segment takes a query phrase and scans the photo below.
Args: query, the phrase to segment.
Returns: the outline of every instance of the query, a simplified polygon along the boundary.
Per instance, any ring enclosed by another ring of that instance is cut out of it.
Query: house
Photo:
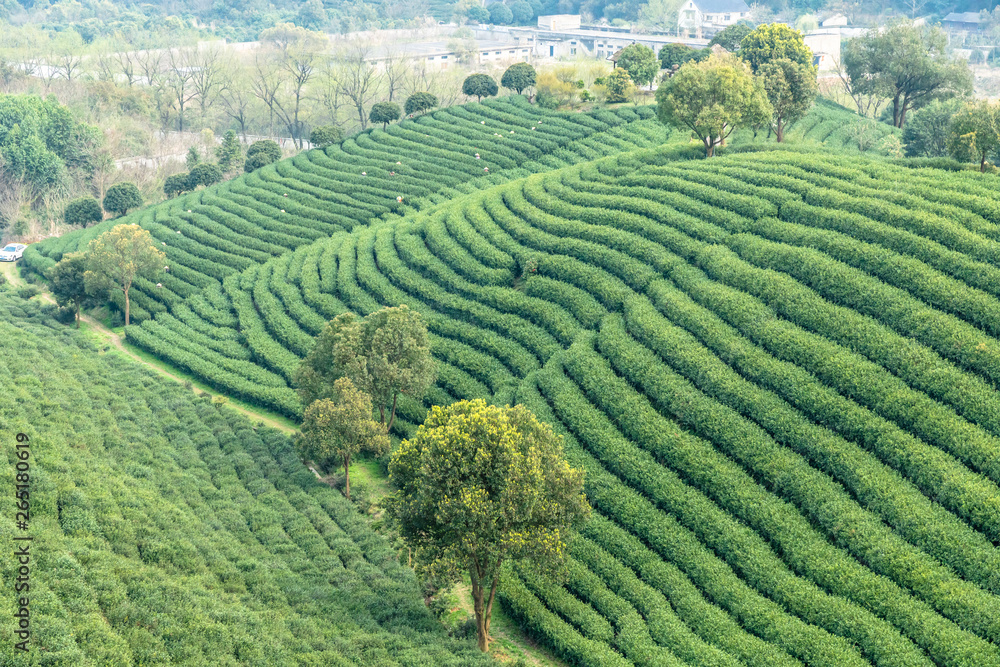
[[[748,19],[750,15],[750,9],[744,0],[686,0],[679,10],[678,17],[678,28],[679,34],[685,34],[691,37],[700,38],[710,37],[725,28],[736,23],[742,19]]]
[[[975,33],[981,30],[981,17],[979,12],[952,12],[944,17],[941,22],[942,27],[949,33],[954,36],[965,36],[971,33]]]

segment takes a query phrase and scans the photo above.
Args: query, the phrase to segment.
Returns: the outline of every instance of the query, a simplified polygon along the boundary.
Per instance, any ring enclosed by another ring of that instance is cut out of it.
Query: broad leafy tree
[[[623,48],[616,65],[628,72],[632,82],[639,87],[652,84],[660,68],[660,64],[653,50],[645,45],[635,43]]]
[[[503,74],[500,82],[503,87],[514,91],[519,94],[536,83],[537,75],[535,69],[528,63],[521,62],[511,65]]]
[[[787,59],[797,64],[811,68],[813,64],[813,55],[809,47],[805,45],[802,33],[784,24],[773,23],[761,25],[742,38],[739,56],[749,63],[752,71],[756,74],[764,64],[781,59]]]
[[[122,224],[114,227],[90,242],[87,251],[87,269],[85,273],[85,280],[88,293],[95,295],[115,290],[123,292],[124,297],[126,326],[130,324],[130,304],[129,293],[136,277],[151,279],[160,272],[165,260],[165,254],[154,246],[151,234],[136,224]]]
[[[753,24],[745,19],[732,25],[728,26],[714,36],[707,45],[709,49],[714,45],[718,45],[731,52],[737,52],[741,47],[741,43],[744,38],[755,29]]]
[[[606,78],[605,83],[607,94],[607,102],[611,103],[624,102],[628,100],[636,88],[630,77],[628,71],[622,68],[616,68]]]
[[[781,58],[764,63],[757,73],[762,80],[766,94],[772,108],[771,126],[779,142],[783,142],[785,130],[804,116],[811,107],[815,99],[817,87],[816,72],[815,67],[803,65],[785,58]]]
[[[357,388],[371,396],[380,416],[380,421],[388,431],[393,427],[399,394],[404,394],[419,400],[436,378],[436,368],[430,353],[426,326],[419,314],[402,305],[394,308],[384,308],[360,319],[349,313],[342,314],[330,322],[317,338],[316,344],[301,364],[295,378],[303,405],[332,396],[332,385],[342,376],[348,376]]]
[[[969,95],[972,91],[972,75],[965,61],[947,54],[947,37],[941,29],[928,26],[917,26],[907,21],[897,21],[884,28],[873,29],[861,36],[848,41],[844,48],[843,63],[845,74],[851,88],[863,92],[869,89],[875,89],[888,97],[892,107],[893,125],[903,128],[909,112],[922,108],[936,99],[942,100]]]
[[[418,563],[444,581],[458,581],[463,572],[470,576],[480,650],[487,651],[492,608],[503,565],[510,561],[527,559],[540,569],[557,569],[563,560],[570,527],[588,517],[590,509],[583,492],[583,471],[569,467],[562,450],[562,439],[523,406],[505,407],[487,405],[482,399],[458,402],[446,407],[435,406],[412,439],[404,441],[393,454],[389,465],[390,479],[398,489],[385,503],[387,513],[416,553]]]
[[[530,4],[524,0],[514,0],[509,6],[511,13],[511,22],[515,25],[524,25],[530,23],[535,15],[534,10]]]
[[[953,116],[962,108],[963,104],[958,100],[953,99],[945,101],[936,100],[911,115],[903,130],[902,140],[905,145],[905,153],[907,157],[949,157],[949,135]]]
[[[312,402],[305,411],[297,446],[305,458],[320,462],[335,458],[343,465],[345,474],[345,494],[350,500],[350,485],[349,468],[353,455],[365,451],[379,456],[389,450],[390,442],[384,426],[372,420],[372,397],[357,389],[348,377],[342,377],[334,382],[331,398],[324,398]]]
[[[513,21],[513,14],[510,8],[502,2],[495,2],[488,8],[491,25],[510,25]]]
[[[489,97],[497,95],[499,88],[492,76],[481,73],[470,74],[464,81],[462,89],[463,94],[470,96],[477,96],[477,101],[481,102],[482,97]]]
[[[382,123],[384,130],[389,123],[399,119],[401,114],[399,106],[392,102],[380,102],[373,105],[370,111],[369,120],[374,123]]]
[[[684,44],[674,43],[669,43],[662,46],[659,52],[658,57],[661,69],[671,69],[675,65],[680,66],[691,60],[699,61],[708,57],[712,52],[708,49],[695,49]]]
[[[405,113],[409,115],[426,112],[438,105],[438,100],[436,96],[428,92],[417,92],[410,95],[406,100],[404,106]]]
[[[773,111],[764,90],[763,83],[753,75],[747,63],[731,55],[715,55],[700,63],[689,62],[661,84],[656,93],[658,119],[670,127],[687,127],[704,145],[708,156],[713,157],[715,146],[723,144],[726,138],[737,128],[763,126],[771,119]]]
[[[125,215],[130,209],[138,208],[144,203],[140,192],[138,188],[134,183],[128,182],[122,182],[111,186],[104,195],[103,206],[104,210],[121,215]]]
[[[47,276],[50,282],[50,290],[60,306],[72,308],[74,312],[76,328],[79,328],[80,312],[82,306],[88,297],[84,275],[87,269],[87,259],[84,252],[65,254],[62,259],[47,271]]]
[[[103,210],[99,202],[93,196],[85,196],[73,200],[66,207],[64,213],[64,221],[69,225],[86,227],[90,223],[100,222],[103,218]]]
[[[188,190],[194,190],[198,185],[206,186],[210,186],[223,180],[223,173],[219,166],[211,163],[201,163],[192,168],[188,175]]]
[[[164,184],[164,192],[167,197],[174,197],[185,191],[189,190],[189,175],[186,171],[178,174],[174,174],[166,178]]]
[[[244,171],[249,173],[261,167],[274,162],[280,159],[282,155],[281,149],[275,141],[271,140],[259,140],[252,143],[247,152],[244,164]]]
[[[952,118],[949,136],[949,151],[955,159],[962,161],[979,162],[981,172],[985,172],[988,159],[995,156],[1000,150],[1000,104],[985,99],[965,104]]]

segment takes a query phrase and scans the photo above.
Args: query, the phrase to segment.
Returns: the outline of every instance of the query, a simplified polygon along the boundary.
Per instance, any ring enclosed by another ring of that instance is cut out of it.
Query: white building
[[[680,34],[686,34],[691,37],[700,38],[711,37],[718,32],[742,19],[748,19],[750,15],[750,9],[744,0],[687,0],[680,8],[678,16],[678,29]]]

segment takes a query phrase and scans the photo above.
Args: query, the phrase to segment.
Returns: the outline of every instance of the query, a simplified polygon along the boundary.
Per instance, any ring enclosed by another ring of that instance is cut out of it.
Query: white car
[[[21,258],[26,247],[26,244],[9,244],[0,251],[0,261],[15,261]]]

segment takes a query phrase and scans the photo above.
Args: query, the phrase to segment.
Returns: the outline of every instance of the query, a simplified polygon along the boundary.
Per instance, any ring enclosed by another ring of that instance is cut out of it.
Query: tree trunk
[[[387,432],[391,431],[392,425],[393,427],[398,397],[398,393],[394,395],[390,418],[387,428]]]
[[[345,477],[345,494],[348,500],[350,500],[350,482],[349,473],[350,455],[345,455],[343,461],[344,459]]]
[[[80,328],[80,307],[79,303],[77,303],[75,311],[75,328],[78,329]]]
[[[129,292],[129,288],[124,288],[125,306],[125,324],[127,327],[130,323],[130,319],[129,315],[130,311]]]
[[[705,143],[707,157],[709,158],[713,157],[714,153],[714,137],[709,137],[704,140],[704,145]]]
[[[477,642],[479,650],[487,653],[489,646],[489,632],[491,621],[492,608],[498,583],[498,576],[492,580],[488,599],[484,600],[485,594],[483,583],[475,574],[475,570],[471,569],[470,574],[477,628]]]
[[[380,402],[379,406],[380,416],[380,423],[385,426],[385,406]]]
[[[775,127],[776,139],[778,143],[783,143],[783,134],[784,128],[783,123],[779,120]]]
[[[986,155],[987,154],[983,153],[981,158],[981,162],[980,169],[981,173],[985,173],[986,159]]]

